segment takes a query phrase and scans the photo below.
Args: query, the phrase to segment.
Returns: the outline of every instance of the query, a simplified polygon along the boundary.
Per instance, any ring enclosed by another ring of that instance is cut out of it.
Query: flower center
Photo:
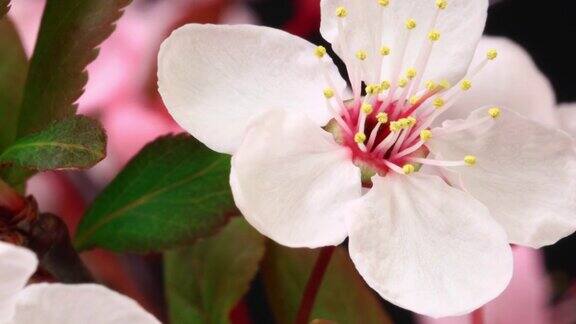
[[[337,141],[351,150],[354,161],[359,167],[383,175],[390,171],[406,174],[416,171],[421,164],[427,164],[435,166],[473,166],[476,162],[476,158],[470,154],[459,161],[441,161],[428,158],[429,152],[424,143],[436,136],[430,128],[433,123],[443,112],[452,107],[459,95],[472,88],[472,80],[489,61],[496,59],[498,53],[494,50],[488,50],[485,59],[477,66],[469,70],[468,74],[456,85],[452,86],[446,81],[424,81],[423,76],[435,44],[441,41],[441,33],[435,26],[441,11],[447,8],[448,0],[436,0],[437,11],[429,25],[418,55],[414,62],[406,62],[404,55],[408,41],[418,24],[412,17],[405,21],[405,32],[398,35],[397,48],[391,48],[386,45],[372,46],[371,50],[350,48],[349,41],[353,36],[344,21],[348,15],[348,9],[339,6],[336,10],[338,33],[335,51],[339,53],[346,66],[350,79],[353,95],[353,99],[347,100],[334,87],[334,83],[326,69],[326,48],[319,46],[314,53],[322,67],[327,86],[324,91],[327,106],[333,117],[333,121],[328,128],[334,134]],[[484,122],[499,115],[499,108],[493,108],[486,117],[478,121],[471,121],[457,127],[460,131],[474,126],[479,122]],[[388,0],[378,0],[383,10],[390,4]],[[384,60],[390,60],[389,71],[384,69]],[[398,54],[392,59],[390,54],[394,51]],[[412,65],[405,69],[405,63]],[[366,84],[374,80],[378,83]],[[391,79],[385,80],[386,75]]]

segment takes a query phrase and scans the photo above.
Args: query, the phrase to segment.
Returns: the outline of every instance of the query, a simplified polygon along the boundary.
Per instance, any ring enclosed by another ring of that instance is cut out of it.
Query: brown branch
[[[50,273],[57,281],[65,283],[81,283],[94,282],[94,280],[72,245],[68,229],[65,223],[55,215],[47,213],[39,213],[36,201],[33,197],[23,198],[0,179],[0,240],[27,247],[36,253],[40,262],[40,267]]]

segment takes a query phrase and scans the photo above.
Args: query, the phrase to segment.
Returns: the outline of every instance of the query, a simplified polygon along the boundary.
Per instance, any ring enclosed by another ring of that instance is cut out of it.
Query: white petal
[[[562,128],[572,136],[576,136],[576,103],[571,103],[569,104],[563,104],[559,105],[557,112],[559,114],[559,118]]]
[[[463,94],[453,107],[442,115],[442,120],[466,118],[473,111],[482,106],[493,105],[506,107],[532,120],[537,121],[545,125],[554,127],[558,126],[558,120],[555,109],[556,102],[554,91],[546,76],[542,74],[528,53],[521,47],[509,39],[498,37],[483,37],[479,44],[472,66],[473,67],[485,60],[487,51],[495,48],[498,52],[498,58],[489,62],[474,79],[472,89]]]
[[[510,280],[512,271],[512,255],[503,230],[490,216],[487,208],[466,193],[449,186],[438,177],[419,174],[408,176],[394,174],[383,178],[375,177],[373,189],[359,201],[349,219],[349,248],[351,257],[360,273],[369,285],[387,300],[401,307],[432,317],[453,316],[467,313],[481,306],[501,293]]]
[[[190,24],[176,30],[162,44],[158,60],[159,91],[170,113],[181,126],[212,149],[224,153],[233,153],[241,142],[246,125],[253,116],[266,110],[280,108],[302,111],[322,126],[329,120],[329,113],[325,108],[323,89],[327,87],[318,58],[314,56],[314,45],[304,40],[281,31],[265,27],[242,25],[231,26]],[[330,59],[325,57],[327,69],[339,91],[343,91],[346,86]]]
[[[564,132],[551,129],[529,120],[509,110],[502,110],[501,117],[471,129],[446,135],[438,135],[428,143],[431,150],[449,160],[459,160],[469,154],[477,156],[477,165],[473,167],[461,167],[456,169],[461,172],[465,189],[488,207],[497,221],[507,230],[510,242],[537,248],[546,245],[552,244],[576,230],[576,161],[575,142]],[[468,119],[485,118],[488,108],[482,108],[472,113]]]
[[[3,323],[7,320],[12,317],[15,305],[17,295],[23,288],[36,269],[38,263],[35,254],[29,250],[6,243],[0,242],[0,323]]]
[[[337,245],[345,239],[346,232],[343,214],[344,205],[361,195],[360,171],[352,162],[349,150],[337,144],[330,135],[301,114],[276,110],[262,115],[255,119],[248,129],[243,142],[232,160],[231,184],[237,205],[249,222],[263,234],[283,245],[293,247],[307,247],[312,248],[329,245]]]
[[[160,322],[147,312],[134,301],[103,286],[91,284],[74,285],[54,284],[35,284],[27,287],[20,295],[13,323],[18,324],[24,323],[29,324],[116,324],[134,323],[143,324]]]
[[[373,82],[370,78],[374,78],[373,73],[379,73],[378,64],[370,59],[378,60],[382,57],[378,52],[381,46],[385,45],[391,48],[391,55],[384,60],[385,68],[384,79],[394,80],[392,65],[403,61],[401,71],[405,72],[410,67],[414,67],[422,47],[429,43],[428,36],[433,18],[438,10],[433,0],[391,0],[389,6],[382,8],[376,0],[321,0],[322,15],[320,31],[325,39],[332,43],[337,53],[342,56],[338,26],[338,18],[335,14],[337,8],[342,6],[348,9],[348,15],[343,19],[345,39],[349,53],[353,54],[360,49],[368,51],[369,62],[365,65],[369,74],[368,81]],[[435,28],[441,33],[441,39],[434,45],[427,68],[424,74],[424,80],[447,80],[451,82],[458,81],[465,73],[474,54],[475,47],[481,36],[486,21],[488,0],[449,0],[447,8],[440,12]],[[402,48],[408,33],[405,24],[409,18],[416,20],[417,26],[411,33],[404,57],[401,56]]]

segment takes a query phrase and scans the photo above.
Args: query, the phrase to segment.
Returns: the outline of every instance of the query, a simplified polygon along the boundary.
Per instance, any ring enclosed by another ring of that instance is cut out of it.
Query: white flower
[[[271,28],[248,26],[187,25],[177,30],[163,43],[159,56],[159,90],[171,114],[184,128],[215,151],[232,154],[231,184],[236,204],[249,222],[263,234],[286,246],[314,248],[342,243],[348,236],[350,256],[367,283],[386,299],[409,310],[436,317],[467,313],[499,295],[511,277],[512,263],[509,242],[536,247],[553,243],[576,230],[576,157],[573,140],[561,131],[552,130],[501,107],[487,106],[473,111],[466,120],[446,121],[442,127],[433,127],[443,113],[452,109],[462,93],[473,88],[475,76],[499,54],[490,49],[479,64],[468,69],[484,26],[488,4],[487,0],[322,0],[321,33],[346,64],[354,97],[347,101],[346,86],[323,47],[317,47],[301,39]],[[366,95],[362,95],[362,81],[366,86]]]
[[[99,285],[91,284],[68,285],[60,284],[33,284],[26,286],[26,284],[36,269],[38,263],[35,255],[26,249],[0,242],[0,324],[79,324],[122,324],[126,323],[151,324],[159,323],[155,318],[130,299]]]

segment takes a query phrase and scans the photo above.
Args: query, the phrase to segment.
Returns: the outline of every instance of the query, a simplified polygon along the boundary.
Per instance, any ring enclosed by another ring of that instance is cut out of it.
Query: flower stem
[[[324,275],[326,271],[331,258],[335,250],[336,246],[328,246],[321,249],[311,274],[306,285],[301,301],[295,324],[308,324],[317,294],[322,283]]]
[[[480,308],[476,310],[471,314],[472,324],[484,324],[484,310],[482,306],[481,308]]]

